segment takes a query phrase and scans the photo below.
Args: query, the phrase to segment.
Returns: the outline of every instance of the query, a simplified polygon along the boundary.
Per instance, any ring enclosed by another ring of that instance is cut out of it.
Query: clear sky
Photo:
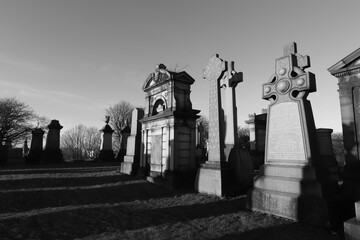
[[[208,115],[208,82],[202,78],[202,71],[213,54],[218,53],[223,60],[235,61],[235,69],[244,73],[244,82],[237,86],[237,101],[239,125],[244,126],[249,113],[260,113],[262,108],[266,108],[269,103],[261,98],[263,83],[267,82],[274,71],[274,59],[283,55],[283,45],[295,41],[298,45],[298,52],[311,58],[311,67],[307,69],[316,75],[317,85],[317,92],[310,94],[316,124],[318,128],[333,128],[335,132],[341,131],[341,122],[337,80],[326,70],[331,66],[355,50],[360,47],[359,14],[360,1],[316,0],[270,0],[217,0],[76,0],[0,0],[0,97],[14,96],[30,105],[35,111],[52,119],[58,119],[65,129],[70,128],[80,123],[101,128],[104,124],[105,109],[123,99],[137,106],[143,106],[145,97],[141,86],[157,64],[162,63],[169,67],[180,66],[196,80],[192,87],[191,100],[195,109],[201,110],[203,115]]]

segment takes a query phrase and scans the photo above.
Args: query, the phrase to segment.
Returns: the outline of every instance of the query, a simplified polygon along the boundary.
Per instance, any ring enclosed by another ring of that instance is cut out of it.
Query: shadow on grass
[[[58,168],[32,168],[28,169],[24,168],[20,169],[14,169],[0,170],[0,176],[3,175],[7,175],[12,174],[10,175],[19,174],[27,174],[56,173],[75,173],[96,172],[103,172],[114,171],[118,171],[120,166],[109,166],[99,167],[101,166],[93,167],[87,167],[83,166],[85,167],[78,167]]]
[[[78,238],[110,231],[122,231],[140,229],[165,224],[174,224],[180,222],[185,222],[197,219],[220,216],[226,214],[237,212],[241,209],[244,209],[245,199],[233,199],[201,204],[196,204],[184,206],[177,206],[153,209],[141,209],[140,201],[137,206],[119,206],[113,207],[110,205],[92,208],[82,209],[80,208],[75,210],[56,212],[37,216],[0,221],[0,230],[4,236],[11,237],[15,234],[12,230],[17,228],[16,234],[20,234],[22,238],[61,239]]]
[[[42,179],[44,178],[38,179],[26,179],[4,180],[0,181],[0,191],[3,190],[16,189],[37,188],[61,187],[65,187],[67,186],[71,187],[78,186],[86,186],[98,184],[114,183],[120,181],[122,182],[131,181],[135,178],[127,175],[122,175],[118,174],[118,175],[107,176],[95,177],[68,178],[50,178]]]
[[[99,203],[108,203],[127,202],[137,200],[145,200],[155,198],[171,197],[188,192],[189,191],[171,191],[170,189],[162,188],[146,182],[143,180],[138,180],[145,182],[131,183],[129,184],[124,181],[124,185],[113,186],[101,188],[87,189],[63,190],[54,190],[26,192],[18,192],[0,193],[0,213],[17,212],[50,207],[57,207],[71,205],[96,204]]]
[[[342,237],[334,235],[328,229],[300,223],[292,223],[288,224],[285,224],[278,226],[263,228],[252,230],[246,232],[227,235],[219,239],[226,240],[240,239],[253,240],[259,240],[257,239],[266,240],[319,240],[337,240],[342,239]]]

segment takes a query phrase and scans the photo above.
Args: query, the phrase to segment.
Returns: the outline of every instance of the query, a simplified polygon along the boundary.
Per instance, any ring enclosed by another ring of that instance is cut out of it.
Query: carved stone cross
[[[213,162],[220,162],[223,157],[222,151],[223,147],[222,143],[221,129],[220,125],[222,121],[220,111],[220,90],[219,81],[225,69],[225,62],[216,54],[210,58],[208,64],[204,70],[204,78],[210,82],[209,89],[209,143],[208,150],[209,152],[208,157],[208,161]]]
[[[301,99],[309,94],[308,93],[316,91],[315,76],[310,72],[305,72],[304,69],[310,66],[310,60],[308,56],[303,56],[297,53],[296,43],[292,43],[285,46],[284,49],[284,56],[276,59],[275,64],[275,72],[270,79],[269,83],[263,84],[263,99],[269,100],[273,103],[278,103],[286,101]]]
[[[236,144],[237,124],[237,113],[236,104],[235,89],[238,83],[243,82],[243,76],[242,72],[235,72],[234,67],[234,63],[232,60],[229,65],[225,60],[227,70],[220,82],[222,91],[222,99],[221,104],[224,111],[224,118],[225,126],[224,137],[225,147],[232,148]]]

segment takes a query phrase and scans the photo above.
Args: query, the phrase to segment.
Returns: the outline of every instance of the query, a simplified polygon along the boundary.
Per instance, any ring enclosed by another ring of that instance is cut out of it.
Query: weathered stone
[[[359,201],[355,203],[355,211],[356,215],[354,218],[347,220],[349,221],[344,222],[344,229],[345,239],[348,240],[360,240],[360,201]]]
[[[27,164],[37,164],[41,162],[41,156],[43,149],[43,138],[44,132],[42,129],[38,128],[37,128],[32,131],[32,136],[30,148],[28,156],[27,155],[25,159]]]
[[[332,75],[338,78],[340,104],[342,123],[343,137],[345,153],[345,158],[346,164],[343,172],[344,184],[343,184],[346,197],[353,200],[354,202],[360,200],[360,123],[360,56],[360,48],[359,48],[332,66],[328,70]]]
[[[196,172],[195,151],[196,136],[195,135],[196,121],[199,111],[192,109],[192,104],[190,100],[190,87],[195,81],[192,77],[185,72],[174,72],[168,71],[164,65],[161,64],[156,67],[155,72],[148,77],[143,86],[143,89],[146,94],[146,101],[145,114],[144,118],[140,120],[142,128],[142,137],[140,167],[140,173],[144,173],[147,177],[148,181],[176,188],[192,187]]]
[[[47,126],[49,130],[48,131],[46,142],[45,150],[43,151],[42,158],[44,163],[61,163],[64,161],[62,153],[60,147],[60,130],[64,127],[62,126],[61,126],[58,120],[51,120],[50,124]]]
[[[209,81],[209,131],[208,154],[208,160],[199,168],[195,182],[195,189],[199,192],[221,196],[228,195],[234,195],[241,191],[242,188],[246,188],[251,186],[252,172],[252,164],[250,156],[245,154],[241,153],[236,142],[237,126],[237,114],[235,96],[235,89],[238,83],[242,81],[242,72],[235,72],[233,61],[229,64],[216,55],[211,57],[207,66],[204,72],[204,78]]]
[[[143,118],[144,114],[144,113],[143,109],[139,108],[135,108],[133,111],[132,116],[131,130],[131,134],[127,139],[127,144],[126,157],[125,155],[124,160],[121,164],[121,172],[127,174],[132,175],[136,175],[139,167],[140,162],[140,158],[141,136],[141,125],[139,121],[139,120]]]
[[[107,116],[105,118],[105,126],[99,131],[102,132],[101,142],[101,146],[98,158],[99,161],[107,162],[116,160],[115,159],[115,156],[112,147],[112,135],[114,131],[110,126],[108,123],[109,123],[110,118],[111,117]]]
[[[315,127],[310,103],[306,98],[309,93],[316,91],[315,76],[311,73],[303,70],[310,66],[309,57],[300,55],[296,51],[296,44],[292,43],[284,48],[284,56],[275,60],[275,72],[268,83],[263,84],[263,98],[270,101],[267,120],[267,129],[265,149],[265,163],[262,167],[259,175],[255,180],[253,190],[249,192],[249,207],[254,210],[265,212],[300,221],[322,225],[327,223],[327,212],[326,205],[323,199],[320,185],[316,177],[315,170],[312,166],[317,164],[318,148]]]

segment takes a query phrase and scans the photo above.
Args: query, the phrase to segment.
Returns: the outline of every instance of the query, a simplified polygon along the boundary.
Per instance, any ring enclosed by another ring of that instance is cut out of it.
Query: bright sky
[[[60,121],[65,130],[81,123],[90,126],[101,128],[104,124],[105,109],[123,99],[137,106],[143,106],[145,97],[142,86],[149,74],[154,71],[155,64],[163,63],[168,67],[180,66],[196,80],[192,87],[191,100],[195,109],[199,109],[203,115],[208,115],[208,82],[202,78],[202,71],[213,54],[218,53],[224,60],[235,61],[235,69],[244,73],[244,82],[237,86],[237,101],[239,125],[244,126],[249,113],[261,113],[261,109],[267,107],[268,102],[261,98],[262,84],[267,82],[274,71],[274,60],[283,54],[283,45],[295,41],[298,45],[298,52],[311,58],[311,67],[307,69],[316,75],[317,91],[309,95],[312,105],[317,128],[333,128],[335,132],[341,131],[341,122],[337,80],[326,70],[331,66],[355,50],[360,47],[359,14],[360,1],[316,0],[297,1],[289,0],[237,0],[231,1],[191,0],[8,0],[0,0],[0,97],[10,97],[15,96],[29,105],[38,113]]]

